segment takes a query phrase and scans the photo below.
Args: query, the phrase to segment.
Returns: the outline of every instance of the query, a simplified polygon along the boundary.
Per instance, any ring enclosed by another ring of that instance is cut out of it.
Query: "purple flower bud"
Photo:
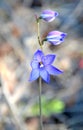
[[[54,11],[50,10],[45,10],[41,13],[40,18],[48,22],[50,22],[54,20],[57,15],[58,17],[58,13]]]
[[[50,32],[49,32],[45,40],[49,42],[54,45],[57,45],[63,42],[65,37],[66,37],[67,34],[59,31],[52,31]]]

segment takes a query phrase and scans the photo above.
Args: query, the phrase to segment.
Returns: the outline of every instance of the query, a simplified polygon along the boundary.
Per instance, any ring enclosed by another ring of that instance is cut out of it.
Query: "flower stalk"
[[[40,33],[39,20],[41,19],[37,18],[37,32],[38,42],[40,46],[40,47],[42,51],[42,43],[40,39]]]
[[[39,79],[39,121],[40,127],[39,125],[40,130],[43,130],[43,126],[42,113],[42,103],[41,99],[42,93],[42,80],[40,76]],[[40,47],[42,51],[42,44],[40,38],[40,33],[39,20],[41,19],[37,19],[37,27],[38,31],[37,32],[38,42],[40,46]]]
[[[39,78],[39,112],[40,118],[39,116],[40,120],[39,119],[40,126],[40,130],[43,130],[43,126],[42,113],[42,103],[41,99],[42,91],[42,80],[40,76]]]

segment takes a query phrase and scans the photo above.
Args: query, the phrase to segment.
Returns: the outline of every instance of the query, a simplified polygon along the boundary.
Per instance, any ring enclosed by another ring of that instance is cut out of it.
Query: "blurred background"
[[[47,43],[44,47],[44,51],[46,54],[53,53],[57,55],[57,57],[54,63],[55,66],[65,71],[63,74],[56,77],[51,76],[51,80],[49,84],[43,82],[42,93],[42,106],[43,120],[44,130],[83,130],[83,0],[0,0],[0,130],[38,130],[39,119],[38,100],[38,80],[31,83],[28,81],[31,70],[30,63],[32,59],[34,53],[39,47],[37,40],[37,27],[35,19],[35,13],[39,16],[42,11],[46,9],[51,9],[59,12],[59,15],[53,22],[49,23],[42,21],[40,25],[41,35],[43,37],[45,37],[49,31],[58,30],[67,33],[67,37],[63,43],[57,46],[54,46]]]

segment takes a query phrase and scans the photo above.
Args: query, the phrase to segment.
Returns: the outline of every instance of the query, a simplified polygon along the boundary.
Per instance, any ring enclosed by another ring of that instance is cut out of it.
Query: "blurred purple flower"
[[[37,50],[34,55],[33,59],[31,63],[32,70],[30,76],[29,80],[32,81],[36,80],[39,76],[46,82],[48,83],[50,80],[50,75],[57,75],[63,73],[62,71],[55,67],[51,65],[53,62],[56,56],[57,55],[49,54],[45,56],[41,50]]]
[[[54,11],[50,10],[45,10],[41,13],[40,18],[48,22],[50,22],[54,20],[57,15],[58,17],[58,13]]]
[[[57,45],[63,42],[65,37],[66,37],[67,34],[59,31],[52,31],[50,32],[49,32],[45,40],[49,42],[54,45]]]

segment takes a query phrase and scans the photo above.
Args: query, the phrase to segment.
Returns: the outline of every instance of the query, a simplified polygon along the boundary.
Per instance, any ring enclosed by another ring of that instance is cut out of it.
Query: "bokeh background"
[[[63,43],[57,46],[54,46],[47,43],[44,49],[45,54],[52,53],[57,55],[56,61],[55,59],[54,65],[63,70],[65,70],[63,74],[57,77],[51,76],[51,80],[49,84],[43,82],[42,93],[42,107],[44,130],[83,130],[83,0],[0,0],[0,130],[37,130],[39,122],[38,121],[39,117],[38,106],[38,80],[31,83],[28,81],[31,70],[30,63],[32,59],[34,53],[39,47],[37,39],[37,27],[35,19],[35,13],[39,16],[42,11],[46,9],[51,9],[59,12],[59,15],[53,22],[49,23],[42,21],[40,25],[41,37],[45,37],[49,31],[58,30],[67,33],[67,37]]]

